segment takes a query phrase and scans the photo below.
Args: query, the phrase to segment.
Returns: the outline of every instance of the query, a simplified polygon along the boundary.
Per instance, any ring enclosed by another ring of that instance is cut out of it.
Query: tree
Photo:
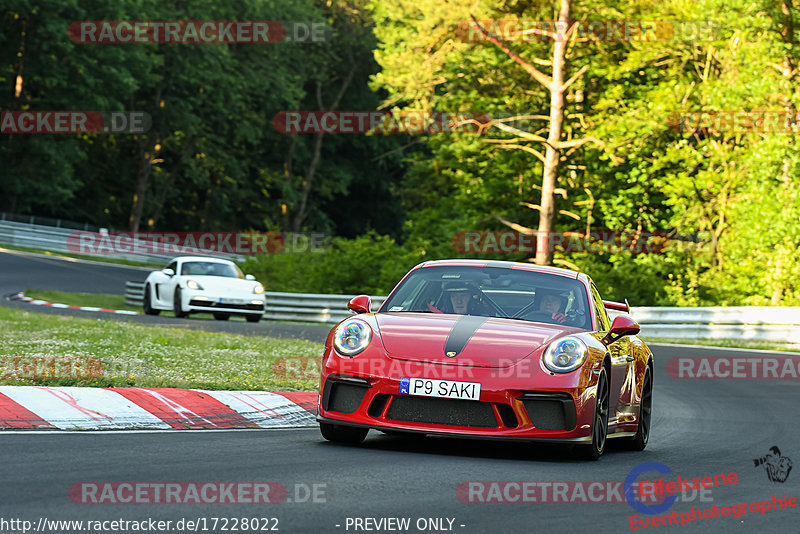
[[[549,237],[553,231],[556,211],[555,192],[558,180],[559,166],[563,150],[578,147],[588,142],[597,140],[591,137],[567,141],[562,140],[566,90],[588,69],[588,64],[581,67],[573,76],[566,80],[566,66],[565,61],[568,42],[574,35],[579,23],[574,23],[571,18],[572,0],[561,0],[559,13],[555,31],[537,30],[552,40],[552,74],[549,76],[543,73],[534,65],[534,61],[527,60],[511,49],[508,43],[498,36],[493,34],[472,16],[472,21],[487,38],[491,42],[517,63],[537,82],[549,92],[550,102],[547,138],[501,125],[507,130],[519,136],[503,146],[526,149],[540,159],[543,165],[539,223],[537,233],[537,247],[535,260],[538,265],[552,265],[553,255]],[[545,145],[545,155],[522,144],[532,141]],[[520,225],[508,224],[513,228]]]

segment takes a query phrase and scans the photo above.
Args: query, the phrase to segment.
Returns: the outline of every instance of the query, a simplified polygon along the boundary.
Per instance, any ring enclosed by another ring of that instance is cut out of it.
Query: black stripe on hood
[[[446,356],[451,357],[457,356],[464,348],[474,333],[489,318],[484,316],[464,316],[456,322],[450,332],[447,339],[444,350]]]

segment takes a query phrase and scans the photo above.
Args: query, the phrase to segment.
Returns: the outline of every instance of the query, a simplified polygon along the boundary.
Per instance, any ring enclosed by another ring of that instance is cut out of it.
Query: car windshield
[[[435,266],[417,269],[409,275],[389,297],[381,308],[380,312],[411,312],[442,313],[507,318],[564,325],[591,330],[588,296],[584,285],[578,280],[558,275],[508,268],[490,267]]]
[[[217,276],[224,277],[245,279],[245,277],[241,270],[234,264],[200,261],[191,261],[182,263],[181,271],[181,275]]]

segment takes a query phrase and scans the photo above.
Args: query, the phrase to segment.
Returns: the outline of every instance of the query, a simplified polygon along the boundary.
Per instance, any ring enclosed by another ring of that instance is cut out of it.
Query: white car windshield
[[[234,264],[214,262],[196,261],[191,261],[182,263],[181,271],[180,275],[215,276],[244,279],[245,277],[241,270]]]

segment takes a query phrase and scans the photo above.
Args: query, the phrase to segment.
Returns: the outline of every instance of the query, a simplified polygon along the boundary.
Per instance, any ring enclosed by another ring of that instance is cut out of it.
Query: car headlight
[[[361,352],[369,345],[372,335],[372,331],[369,325],[361,320],[353,318],[347,320],[339,325],[336,329],[333,336],[335,349],[341,354],[348,356],[353,356]]]
[[[588,349],[585,343],[578,338],[572,337],[565,337],[551,343],[543,353],[542,360],[545,366],[551,371],[555,373],[567,373],[573,371],[581,366],[585,361],[588,353]]]
[[[196,281],[191,279],[186,281],[186,287],[190,289],[201,290],[204,288]]]
[[[257,284],[253,289],[253,293],[256,294],[262,294],[264,293],[264,289],[263,285],[259,284]]]

